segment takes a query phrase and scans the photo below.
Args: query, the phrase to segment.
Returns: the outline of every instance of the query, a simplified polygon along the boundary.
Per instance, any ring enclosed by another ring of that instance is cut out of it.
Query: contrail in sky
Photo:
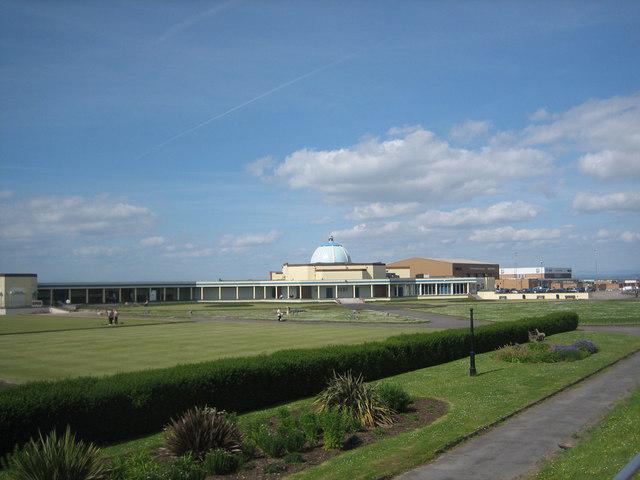
[[[198,124],[183,131],[156,145],[139,156],[135,159],[136,161],[146,157],[153,152],[182,137],[199,129],[209,124],[214,121],[224,117],[251,104],[272,94],[285,88],[301,81],[327,69],[344,62],[355,55],[349,55],[337,60],[333,61],[286,82],[275,87],[263,93],[225,111],[209,118]]]

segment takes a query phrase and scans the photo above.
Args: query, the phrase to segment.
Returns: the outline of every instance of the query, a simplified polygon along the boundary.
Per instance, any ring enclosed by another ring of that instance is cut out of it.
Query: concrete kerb
[[[639,353],[639,348],[588,374],[541,398],[526,405],[521,408],[501,417],[496,420],[473,431],[468,434],[459,437],[449,442],[434,452],[434,455],[427,461],[420,465],[427,465],[437,457],[451,450],[466,441],[481,435],[500,425],[511,418],[545,401],[562,393],[586,380]],[[415,466],[396,476],[400,476],[419,467]]]

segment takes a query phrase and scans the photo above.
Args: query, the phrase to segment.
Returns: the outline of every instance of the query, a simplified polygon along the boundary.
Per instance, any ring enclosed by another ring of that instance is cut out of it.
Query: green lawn
[[[250,355],[297,347],[311,347],[333,344],[355,343],[385,338],[399,333],[420,331],[425,327],[406,325],[390,326],[386,325],[310,324],[287,322],[239,322],[210,320],[202,322],[189,322],[129,327],[108,327],[40,333],[0,335],[0,379],[18,383],[38,379],[52,379],[70,376],[95,375],[170,366],[180,363],[191,363],[224,357]],[[75,321],[82,322],[82,319],[64,319],[63,323]],[[130,321],[125,317],[124,321],[127,325]],[[84,320],[95,323],[100,320]]]
[[[195,317],[224,317],[271,321],[275,320],[277,308],[286,313],[288,306],[293,312],[285,317],[290,320],[313,322],[359,322],[368,323],[385,322],[383,323],[394,322],[422,323],[418,320],[397,315],[371,311],[360,311],[354,314],[352,310],[333,303],[281,303],[197,303],[175,304],[154,304],[147,306],[138,305],[132,306],[119,306],[118,311],[125,316],[169,318],[184,319]],[[86,309],[86,311],[96,311],[93,309]]]
[[[557,457],[545,464],[538,473],[530,478],[538,480],[574,479],[578,478],[601,479],[612,479],[640,450],[640,389],[637,389],[630,398],[623,401],[597,426],[585,435],[574,448],[560,453]]]
[[[529,317],[539,316],[558,311],[574,311],[579,314],[581,324],[603,325],[614,324],[640,324],[640,301],[630,300],[582,300],[548,301],[494,301],[426,300],[392,302],[392,304],[406,308],[412,308],[468,318],[470,308],[474,308],[474,317],[481,320],[496,321],[514,320]]]
[[[448,414],[427,427],[393,437],[384,438],[373,444],[343,453],[321,465],[292,476],[297,479],[372,479],[389,477],[432,460],[440,450],[458,442],[464,437],[503,418],[613,362],[617,359],[640,348],[640,339],[621,334],[576,332],[549,337],[555,342],[569,343],[581,338],[591,339],[602,349],[599,353],[578,362],[550,364],[517,364],[498,361],[489,353],[477,356],[478,377],[468,377],[468,359],[461,360],[396,376],[389,379],[405,388],[414,396],[439,398],[448,402],[450,406]],[[106,448],[107,455],[114,456],[140,451],[153,451],[161,445],[163,436],[158,434]],[[264,418],[275,414],[275,408],[256,412],[240,417],[241,425],[258,418]],[[309,399],[288,404],[291,409],[309,403]]]
[[[107,317],[95,315],[91,316],[85,316],[39,315],[12,315],[0,316],[0,335],[22,333],[47,332],[52,331],[103,328],[109,328]],[[142,325],[156,323],[166,323],[172,319],[166,319],[150,317],[128,317],[120,319],[125,326]]]

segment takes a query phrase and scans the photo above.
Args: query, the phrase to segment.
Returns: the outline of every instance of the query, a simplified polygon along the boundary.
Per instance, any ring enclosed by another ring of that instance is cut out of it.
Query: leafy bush
[[[278,458],[283,456],[285,452],[285,445],[283,436],[270,432],[267,425],[262,424],[248,434],[260,450],[262,450],[264,454],[272,458]]]
[[[172,420],[165,430],[165,441],[167,450],[176,457],[189,453],[201,460],[207,452],[213,449],[223,449],[231,453],[237,453],[241,452],[240,439],[240,433],[236,426],[227,417],[225,411],[219,411],[214,408],[204,407],[195,407],[188,410],[177,420]]]
[[[15,480],[49,480],[54,479],[77,480],[97,480],[107,478],[108,467],[98,448],[91,444],[76,440],[68,426],[63,435],[59,437],[54,430],[44,438],[40,435],[38,440],[31,440],[21,449],[9,456],[6,466],[11,472],[11,478]]]
[[[299,420],[300,426],[305,436],[306,442],[312,447],[316,445],[319,439],[319,436],[321,432],[320,420],[318,416],[314,411],[306,410],[300,413]]]
[[[283,459],[285,463],[290,464],[299,464],[304,463],[304,459],[302,455],[298,452],[291,452],[293,453],[288,453]]]
[[[579,349],[588,351],[590,354],[594,354],[598,352],[598,348],[593,342],[589,340],[584,339],[582,340],[575,341],[573,345]]]
[[[338,449],[342,449],[344,445],[344,441],[347,430],[347,423],[345,420],[344,412],[334,408],[329,408],[323,412],[322,417],[323,440],[324,444],[323,447],[325,450]]]
[[[214,475],[226,474],[235,472],[241,464],[241,457],[237,454],[233,454],[224,449],[217,448],[211,451],[204,457],[204,461],[203,463],[207,474]]]
[[[459,359],[468,355],[470,344],[468,330],[454,330],[398,336],[382,341],[361,344],[281,351],[268,355],[229,359],[100,377],[88,377],[46,382],[33,382],[0,391],[0,455],[13,450],[14,446],[38,435],[38,431],[62,430],[69,424],[79,438],[94,441],[111,442],[158,431],[173,417],[196,405],[214,405],[220,409],[243,412],[314,395],[322,389],[324,380],[334,372],[355,371],[368,381],[386,377]],[[528,341],[528,331],[536,328],[550,335],[575,329],[579,320],[575,313],[559,312],[543,317],[481,326],[476,331],[476,353],[489,352],[505,344]]]
[[[206,474],[204,466],[190,455],[188,455],[167,461],[159,462],[147,453],[140,453],[133,456],[116,458],[114,467],[109,477],[110,480],[204,480]]]
[[[391,383],[384,382],[377,385],[378,393],[383,403],[392,410],[397,413],[401,413],[406,412],[411,401],[411,397],[403,388],[398,385]]]
[[[375,385],[364,383],[362,375],[355,376],[349,372],[342,374],[334,372],[333,377],[329,382],[327,386],[317,397],[314,403],[320,412],[333,408],[341,410],[349,409],[364,427],[372,427],[382,425],[389,425],[393,423],[393,412],[382,400]]]

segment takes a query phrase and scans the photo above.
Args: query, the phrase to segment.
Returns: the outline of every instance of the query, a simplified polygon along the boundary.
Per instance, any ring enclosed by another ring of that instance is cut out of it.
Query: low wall
[[[512,293],[499,293],[482,291],[477,293],[478,297],[483,300],[589,300],[589,293],[583,292],[547,293],[524,293],[520,294]]]

